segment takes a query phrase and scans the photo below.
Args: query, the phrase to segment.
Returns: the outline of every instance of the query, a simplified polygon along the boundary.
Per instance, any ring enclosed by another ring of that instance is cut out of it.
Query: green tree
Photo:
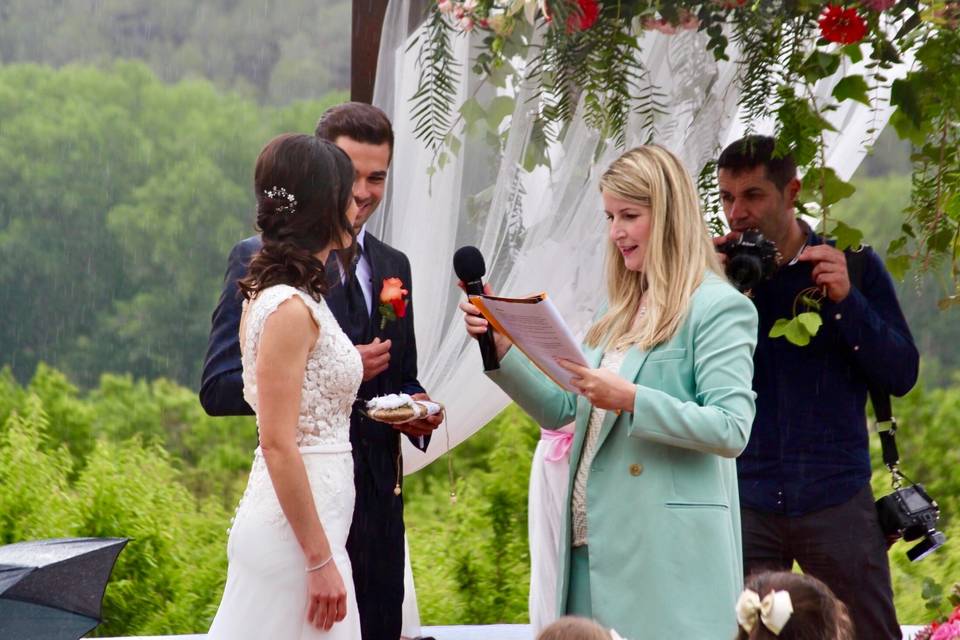
[[[221,94],[208,82],[193,80],[167,86],[142,64],[123,62],[105,71],[87,67],[46,68],[28,65],[0,66],[0,265],[0,346],[16,378],[25,380],[42,360],[57,365],[84,387],[94,386],[103,371],[126,372],[151,378],[166,377],[194,386],[198,378],[212,311],[220,290],[228,251],[234,242],[253,233],[252,167],[259,149],[270,137],[285,130],[311,131],[320,113],[344,97],[341,93],[283,108],[264,107],[235,95]]]
[[[925,380],[929,385],[945,386],[953,383],[952,372],[960,368],[960,309],[953,307],[941,309],[937,303],[950,288],[948,268],[921,273],[915,272],[897,283],[898,298],[921,354]],[[871,245],[882,257],[887,257],[890,244],[900,235],[903,211],[909,205],[911,176],[893,174],[876,177],[858,177],[852,180],[857,189],[851,197],[835,205],[834,217],[863,231],[863,242]]]
[[[349,86],[350,3],[346,0],[211,0],[201,3],[185,0],[105,2],[98,0],[6,0],[0,4],[0,61],[6,64],[32,62],[60,67],[70,63],[109,65],[116,59],[135,59],[148,65],[164,82],[176,82],[194,76],[212,81],[219,89],[232,91],[268,104],[283,104],[296,100],[308,100]]]

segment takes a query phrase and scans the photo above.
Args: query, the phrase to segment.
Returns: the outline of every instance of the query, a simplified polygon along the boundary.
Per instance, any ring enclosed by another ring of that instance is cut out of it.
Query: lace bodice
[[[276,285],[264,289],[252,300],[248,302],[242,343],[243,389],[244,398],[257,414],[258,430],[260,426],[257,391],[256,362],[262,331],[267,318],[285,301],[294,296],[300,297],[307,306],[320,329],[317,343],[308,355],[302,390],[297,437],[298,446],[337,445],[349,443],[350,417],[352,406],[362,378],[362,363],[359,353],[341,329],[325,302],[318,302],[302,291],[288,285]]]

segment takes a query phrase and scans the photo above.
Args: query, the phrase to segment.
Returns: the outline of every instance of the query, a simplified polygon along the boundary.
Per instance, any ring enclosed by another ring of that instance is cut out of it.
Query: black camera
[[[945,543],[946,535],[936,529],[940,513],[937,503],[928,495],[921,484],[913,484],[909,486],[896,488],[892,493],[876,500],[880,526],[886,536],[901,535],[905,541],[922,540],[908,550],[906,555],[912,561],[918,561],[934,551]]]
[[[772,277],[777,268],[778,252],[775,243],[765,238],[758,230],[747,230],[742,233],[738,239],[725,242],[717,247],[717,251],[727,255],[726,274],[731,283],[742,293],[752,289],[759,283]]]

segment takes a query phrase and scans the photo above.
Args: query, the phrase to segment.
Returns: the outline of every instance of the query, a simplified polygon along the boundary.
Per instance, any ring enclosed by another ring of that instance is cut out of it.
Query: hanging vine
[[[877,110],[886,99],[894,109],[890,120],[900,137],[914,145],[911,204],[906,212],[901,235],[888,248],[888,268],[900,279],[911,265],[923,272],[949,261],[953,290],[940,301],[943,308],[960,303],[960,15],[959,1],[879,0],[708,0],[438,0],[430,14],[420,47],[421,79],[411,104],[418,137],[433,148],[449,139],[457,74],[449,48],[452,33],[484,32],[483,44],[471,52],[474,73],[490,77],[508,75],[536,83],[534,136],[523,166],[546,161],[545,144],[560,135],[580,107],[585,122],[600,133],[600,144],[625,145],[633,113],[648,130],[659,108],[657,93],[641,63],[640,37],[644,31],[654,30],[667,35],[683,30],[702,30],[706,47],[718,60],[728,59],[731,41],[736,45],[741,109],[748,128],[760,117],[775,118],[779,153],[791,152],[805,174],[803,201],[816,203],[825,218],[831,205],[854,192],[853,186],[841,180],[823,161],[824,133],[833,129],[827,116],[847,99],[862,102]],[[533,64],[521,73],[511,67],[510,58],[528,50],[534,31],[541,35]],[[859,243],[860,232],[838,222],[827,231],[843,246]],[[915,60],[904,77],[891,81],[890,72],[902,60]],[[828,77],[835,85],[831,96],[818,96],[813,87]]]

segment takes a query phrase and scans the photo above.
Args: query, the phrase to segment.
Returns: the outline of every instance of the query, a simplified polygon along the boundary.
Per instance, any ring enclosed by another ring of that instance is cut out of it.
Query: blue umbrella
[[[75,538],[21,542],[0,547],[0,637],[22,640],[75,640],[98,626],[103,595],[117,556],[128,541],[123,538]]]

